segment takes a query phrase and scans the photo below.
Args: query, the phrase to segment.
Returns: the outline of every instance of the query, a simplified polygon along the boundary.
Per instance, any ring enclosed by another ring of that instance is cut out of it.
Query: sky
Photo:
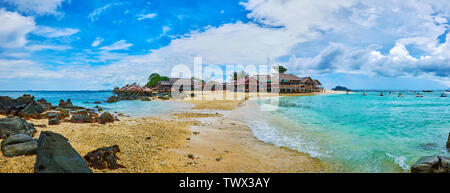
[[[195,57],[202,57],[203,65],[239,65],[243,66],[273,64],[283,65],[290,73],[300,76],[310,76],[321,81],[325,88],[332,88],[339,85],[354,89],[450,89],[450,1],[432,0],[339,0],[193,0],[189,1],[157,0],[0,0],[0,90],[100,90],[131,83],[145,84],[149,75],[153,73],[170,76],[173,67],[182,64],[193,66]]]

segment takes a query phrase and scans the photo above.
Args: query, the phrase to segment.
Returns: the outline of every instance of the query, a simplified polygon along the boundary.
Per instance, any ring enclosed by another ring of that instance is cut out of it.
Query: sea
[[[402,92],[402,97],[398,97],[399,92],[384,92],[384,96],[379,96],[379,92],[368,92],[366,97],[361,92],[349,94],[285,97],[280,97],[276,110],[268,112],[250,113],[246,120],[249,124],[255,136],[262,141],[308,153],[313,157],[318,158],[328,165],[332,171],[341,172],[363,172],[388,173],[409,172],[412,165],[422,156],[439,155],[450,156],[446,146],[450,130],[450,97],[440,97],[441,92],[421,93],[422,98],[416,97],[416,92]],[[258,106],[271,104],[270,98],[257,100]]]
[[[450,156],[445,146],[450,130],[450,97],[440,97],[441,92],[422,93],[422,98],[416,97],[416,92],[401,92],[404,97],[398,97],[399,92],[384,92],[384,96],[378,96],[380,92],[367,92],[367,96],[363,96],[361,92],[348,94],[305,96],[279,97],[276,108],[272,111],[262,111],[256,112],[254,107],[259,107],[272,104],[271,98],[261,98],[252,102],[255,104],[242,107],[242,111],[245,115],[235,114],[238,118],[247,122],[255,137],[267,143],[285,147],[307,153],[313,157],[317,158],[330,167],[330,171],[343,172],[373,172],[388,173],[409,172],[411,166],[422,156],[437,155]],[[0,91],[0,96],[20,97],[24,94],[30,94],[37,99],[44,98],[53,105],[57,105],[60,99],[66,100],[70,98],[74,105],[89,108],[93,108],[98,105],[107,111],[123,113],[132,117],[140,117],[186,111],[193,105],[171,101],[156,100],[147,102],[139,101],[120,101],[116,103],[104,103],[113,94],[109,91]],[[101,104],[94,104],[98,100]]]

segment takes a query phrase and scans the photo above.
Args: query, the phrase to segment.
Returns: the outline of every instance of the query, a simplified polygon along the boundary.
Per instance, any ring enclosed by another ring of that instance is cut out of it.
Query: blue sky
[[[270,0],[194,0],[190,1],[158,0],[143,1],[107,0],[73,1],[67,0],[0,0],[0,85],[0,90],[86,90],[107,89],[133,82],[144,84],[149,74],[155,72],[169,76],[173,67],[179,64],[193,65],[193,57],[202,56],[204,65],[243,65],[280,64],[288,68],[288,72],[301,76],[311,76],[322,81],[326,88],[341,85],[356,89],[448,89],[450,85],[450,34],[450,3],[444,1],[346,0],[339,1],[323,0],[286,0],[282,1]]]

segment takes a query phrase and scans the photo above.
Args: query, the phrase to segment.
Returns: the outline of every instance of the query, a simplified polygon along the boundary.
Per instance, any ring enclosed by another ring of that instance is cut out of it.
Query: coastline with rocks
[[[144,96],[149,98],[141,103],[156,102],[186,104],[193,105],[176,113],[165,113],[139,117],[131,117],[119,112],[103,111],[99,105],[105,105],[100,101],[89,102],[96,105],[96,108],[89,108],[73,105],[71,100],[61,100],[55,106],[43,99],[35,100],[31,95],[24,95],[15,99],[1,96],[2,114],[0,118],[0,127],[4,128],[4,124],[19,128],[15,130],[0,130],[2,145],[0,172],[18,172],[22,173],[41,172],[117,172],[121,173],[138,172],[306,172],[310,173],[342,171],[338,165],[331,165],[300,151],[262,141],[256,137],[250,126],[243,118],[250,112],[255,112],[253,99],[278,97],[271,94],[242,93],[230,100],[216,100],[223,94],[215,93],[198,93],[182,99],[170,99],[166,101],[156,96]],[[420,159],[411,168],[411,172],[442,173],[448,172],[448,158],[444,156],[431,156]],[[66,155],[67,159],[81,160],[73,164],[77,170],[72,171],[62,168],[55,162],[44,167],[38,160],[39,154],[56,154],[61,151],[73,152]],[[52,132],[48,135],[62,135],[57,138],[66,150],[53,150],[46,148],[48,152],[39,151],[39,142],[44,143],[40,136]],[[338,94],[344,94],[346,92],[326,91],[322,93],[297,95],[281,95],[285,97]],[[139,96],[132,100],[142,100]],[[50,166],[50,169],[41,169]],[[85,163],[88,169],[81,163]]]

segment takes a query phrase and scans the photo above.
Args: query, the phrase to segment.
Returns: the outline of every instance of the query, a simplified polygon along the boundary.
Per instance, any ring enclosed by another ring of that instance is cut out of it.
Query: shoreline
[[[82,124],[64,123],[54,126],[49,126],[46,119],[37,120],[31,119],[27,121],[37,125],[46,125],[46,128],[36,127],[37,132],[33,138],[38,138],[41,131],[51,131],[59,133],[68,138],[72,146],[81,156],[100,147],[119,145],[121,152],[117,155],[122,159],[118,162],[128,167],[123,169],[111,170],[92,170],[99,173],[110,172],[128,173],[133,172],[170,173],[174,172],[193,173],[209,173],[262,172],[299,173],[303,172],[314,173],[330,172],[318,158],[312,158],[309,154],[263,142],[255,137],[252,131],[246,123],[231,116],[236,109],[245,105],[244,100],[215,103],[210,101],[194,102],[195,106],[181,113],[154,115],[141,118],[132,118],[120,117],[121,121],[104,125],[94,124]],[[7,158],[0,154],[0,172],[12,173],[10,172],[32,173],[36,155]]]

